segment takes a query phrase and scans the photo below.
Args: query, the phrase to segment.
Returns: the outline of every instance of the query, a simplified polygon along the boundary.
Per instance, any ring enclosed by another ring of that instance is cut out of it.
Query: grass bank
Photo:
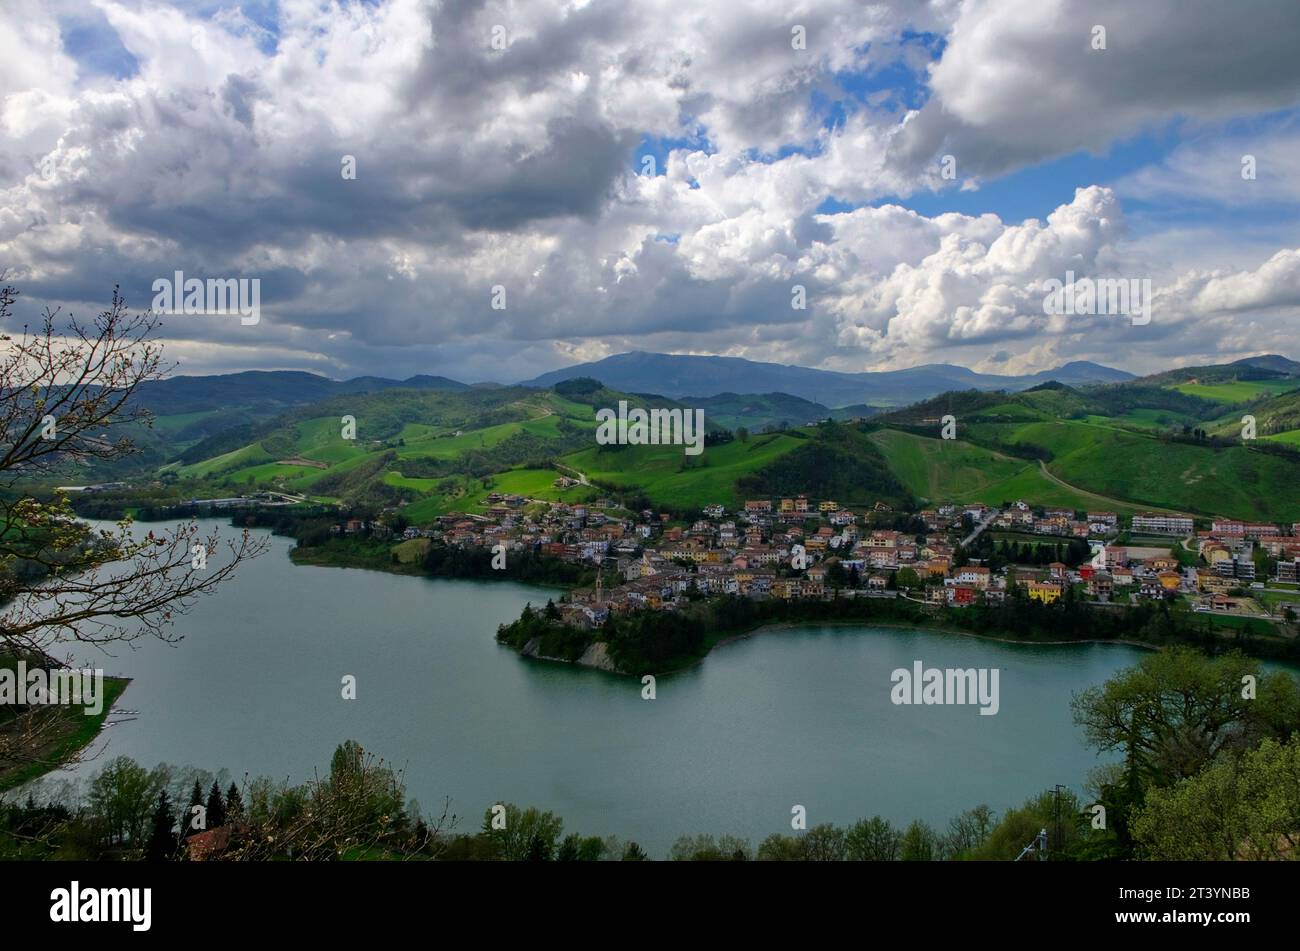
[[[36,712],[37,716],[56,718],[60,721],[46,745],[37,754],[37,761],[0,770],[0,792],[15,788],[67,764],[98,736],[114,706],[130,683],[129,678],[104,677],[104,700],[102,709],[98,714],[90,715],[64,707],[52,707]],[[10,728],[14,721],[6,720],[0,727],[0,732]]]

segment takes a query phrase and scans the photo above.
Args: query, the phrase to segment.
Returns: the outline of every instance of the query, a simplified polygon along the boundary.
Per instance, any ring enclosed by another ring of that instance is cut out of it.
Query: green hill
[[[1129,382],[1076,386],[1050,381],[1020,392],[970,390],[947,393],[873,417],[869,423],[825,420],[847,414],[785,393],[719,395],[680,402],[651,394],[621,394],[586,376],[563,380],[550,389],[523,387],[445,388],[439,380],[417,388],[329,393],[313,403],[286,407],[270,418],[179,405],[146,434],[148,451],[140,461],[181,497],[207,497],[264,488],[375,507],[400,504],[417,521],[450,511],[482,511],[491,491],[542,500],[589,500],[601,494],[684,513],[714,502],[734,508],[748,497],[805,493],[859,508],[883,501],[895,506],[952,501],[1011,501],[1124,511],[1151,508],[1289,522],[1300,518],[1300,381],[1288,361],[1264,360],[1185,369]],[[703,455],[687,456],[681,446],[597,446],[595,411],[622,401],[644,408],[703,408],[710,434]],[[1241,416],[1256,416],[1259,440],[1244,445],[1240,438]],[[957,439],[938,439],[945,416],[955,417]],[[355,419],[355,439],[343,439],[343,418]]]
[[[1051,384],[1014,394],[969,391],[947,394],[878,417],[890,429],[876,434],[894,472],[916,495],[933,500],[1001,501],[1019,497],[1033,503],[1118,509],[1153,508],[1266,520],[1293,521],[1300,516],[1300,454],[1285,451],[1300,441],[1300,398],[1296,381],[1266,368],[1239,367],[1177,371],[1162,379],[1080,388]],[[1240,439],[1242,413],[1256,414],[1262,444],[1244,444]],[[958,440],[937,440],[946,414],[955,417]],[[1261,377],[1254,382],[1228,381],[1232,374]],[[1194,382],[1201,376],[1219,381],[1209,386]]]
[[[1059,421],[1009,425],[984,424],[973,427],[973,438],[1034,445],[1050,452],[1047,470],[1068,483],[1096,493],[1156,507],[1247,518],[1293,520],[1300,517],[1300,457],[1288,458],[1245,446],[1216,447],[1173,441],[1089,421]]]

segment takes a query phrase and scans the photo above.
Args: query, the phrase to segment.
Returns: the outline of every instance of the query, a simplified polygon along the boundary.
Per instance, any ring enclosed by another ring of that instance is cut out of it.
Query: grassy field
[[[219,411],[215,410],[208,410],[181,414],[158,415],[154,417],[153,428],[157,431],[164,433],[173,433],[193,423],[208,417]]]
[[[1062,486],[1044,475],[1037,463],[1002,455],[958,440],[950,441],[931,439],[893,430],[880,430],[871,437],[884,452],[894,473],[913,493],[934,503],[953,502],[982,502],[991,506],[1020,499],[1035,505],[1069,507],[1078,510],[1108,510],[1127,516],[1142,508],[1099,495]]]
[[[454,493],[432,495],[409,504],[402,509],[402,513],[410,522],[419,524],[453,512],[465,512],[481,514],[487,510],[480,502],[488,490],[483,489],[479,480],[463,478],[457,481],[457,489]]]
[[[488,510],[484,500],[489,493],[513,494],[546,501],[586,502],[597,498],[600,491],[592,487],[574,486],[567,489],[556,488],[553,483],[560,473],[547,469],[516,469],[488,476],[486,488],[482,480],[459,477],[450,477],[457,487],[455,493],[448,495],[433,495],[410,504],[403,511],[407,518],[417,522],[455,511],[482,514]],[[434,493],[437,487],[448,480],[443,478],[435,479],[406,478],[395,472],[387,472],[383,480],[388,484],[425,493]]]
[[[1185,424],[1194,425],[1204,425],[1192,417],[1168,410],[1147,408],[1138,408],[1114,417],[1089,415],[1082,420],[1095,425],[1110,426],[1121,425],[1146,429],[1162,430]]]
[[[1235,403],[1247,402],[1261,397],[1286,392],[1297,388],[1297,382],[1293,379],[1281,380],[1239,381],[1207,384],[1191,383],[1178,384],[1173,388],[1186,394],[1222,402]]]
[[[1296,447],[1300,447],[1300,429],[1298,429],[1261,437],[1260,438]]]
[[[432,492],[445,479],[437,478],[425,478],[405,477],[398,471],[389,471],[384,473],[383,478],[384,483],[395,487],[411,489],[423,493]]]
[[[510,437],[519,433],[528,433],[545,438],[556,438],[559,434],[557,430],[561,417],[553,415],[520,422],[511,422],[465,432],[458,436],[426,436],[422,438],[407,440],[406,445],[397,449],[399,458],[411,458],[420,457],[440,459],[453,459],[473,450],[490,449]]]
[[[1025,461],[1001,455],[958,440],[931,439],[895,430],[880,430],[869,437],[886,456],[892,472],[918,497],[937,502],[976,500],[977,494],[1014,478],[1029,466]]]
[[[1294,488],[1300,481],[1300,463],[1239,447],[1220,449],[1190,444],[1165,442],[1133,432],[1080,421],[1059,421],[1023,424],[979,424],[971,428],[978,434],[1007,442],[1024,442],[1047,448],[1054,456],[1048,467],[1053,474],[1082,490],[1127,501],[1135,505],[1245,518],[1293,520],[1300,517],[1300,495]]]
[[[551,501],[581,502],[590,501],[599,496],[599,490],[592,487],[572,486],[566,489],[557,488],[552,484],[563,473],[549,469],[516,469],[490,476],[491,491],[507,494],[514,494]]]
[[[982,501],[990,505],[996,505],[1003,501],[1013,501],[1020,499],[1037,505],[1067,508],[1085,511],[1113,511],[1124,518],[1147,508],[1118,499],[1062,485],[1049,479],[1037,465],[1032,465],[1011,479],[991,487],[976,497],[975,501]]]
[[[398,561],[403,564],[417,563],[423,559],[432,545],[432,541],[427,538],[414,538],[397,543],[392,549],[392,554],[396,556]]]
[[[1285,607],[1291,607],[1300,615],[1300,591],[1287,591],[1272,589],[1266,590],[1252,590],[1252,597],[1264,604],[1272,610],[1278,610]]]
[[[245,481],[251,477],[259,485],[265,482],[287,482],[321,474],[324,470],[315,467],[297,464],[285,464],[273,462],[241,469],[229,476],[234,481]]]
[[[46,716],[60,716],[66,721],[66,727],[61,727],[58,735],[42,753],[43,763],[14,767],[0,772],[0,792],[19,786],[51,770],[47,763],[61,764],[66,762],[83,749],[98,735],[114,705],[131,682],[122,678],[105,677],[103,684],[103,708],[98,715],[87,715],[74,708],[54,708],[42,713]]]
[[[655,501],[682,507],[701,506],[716,502],[734,508],[741,501],[735,485],[739,477],[758,470],[796,448],[806,444],[805,440],[783,434],[753,436],[746,442],[736,441],[709,447],[699,456],[685,456],[682,446],[630,446],[584,450],[565,457],[562,463],[586,474],[591,479],[622,487],[637,487]]]
[[[254,444],[190,465],[180,467],[177,471],[182,478],[200,479],[252,467],[274,460],[259,444]]]

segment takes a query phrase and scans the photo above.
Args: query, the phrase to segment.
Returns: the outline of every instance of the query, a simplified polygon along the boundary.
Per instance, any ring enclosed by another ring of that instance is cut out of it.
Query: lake
[[[1143,651],[1123,645],[1028,646],[923,630],[821,625],[767,631],[723,645],[691,670],[658,678],[656,700],[642,700],[640,680],[521,658],[492,639],[498,624],[516,618],[526,601],[541,604],[557,590],[512,583],[428,579],[352,569],[294,566],[289,559],[290,539],[272,538],[271,549],[179,621],[180,645],[146,641],[87,662],[135,679],[118,705],[139,715],[109,728],[95,745],[101,759],[78,767],[83,776],[112,756],[127,754],[148,767],[161,762],[301,781],[326,771],[335,746],[349,737],[404,771],[407,794],[436,816],[448,797],[461,829],[476,830],[486,809],[502,800],[549,809],[563,817],[566,830],[636,840],[657,858],[683,833],[742,835],[755,845],[771,832],[789,832],[792,805],[806,806],[809,826],[828,821],[843,824],[878,813],[901,825],[920,817],[942,829],[952,815],[983,802],[1001,811],[1058,782],[1081,792],[1089,771],[1100,762],[1070,718],[1070,695],[1137,661]],[[998,668],[1001,709],[987,717],[975,706],[894,706],[890,673],[917,661],[928,667]],[[341,699],[343,676],[357,679],[357,700]]]

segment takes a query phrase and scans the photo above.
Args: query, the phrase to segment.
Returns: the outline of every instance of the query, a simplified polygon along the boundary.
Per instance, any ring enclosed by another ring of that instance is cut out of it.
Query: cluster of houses
[[[1154,513],[1132,516],[1133,534],[1182,536],[1198,543],[1205,568],[1184,568],[1168,547],[1115,544],[1122,527],[1117,513],[1036,508],[1020,500],[996,510],[982,503],[940,506],[917,513],[925,531],[900,531],[893,526],[906,523],[883,502],[857,513],[833,500],[811,501],[807,496],[749,500],[735,513],[718,504],[705,506],[702,517],[688,526],[650,509],[631,514],[608,498],[586,503],[542,503],[519,496],[493,493],[485,499],[486,514],[450,513],[429,524],[405,529],[402,538],[429,538],[441,544],[533,552],[571,562],[590,562],[619,573],[619,584],[574,590],[559,608],[568,622],[582,626],[601,625],[610,614],[645,609],[672,610],[694,595],[734,595],[758,598],[901,597],[958,607],[1002,601],[1019,586],[1029,599],[1048,604],[1073,594],[1100,603],[1197,595],[1212,599],[1254,580],[1254,550],[1262,548],[1279,561],[1279,580],[1300,580],[1300,523],[1290,526],[1290,535],[1275,525],[1215,521],[1209,531],[1196,533],[1191,517]],[[1076,569],[1059,562],[1040,567],[1009,566],[998,571],[977,562],[957,564],[959,539],[973,527],[1090,540],[1095,554]],[[334,528],[341,534],[388,531],[383,522],[351,520]]]
[[[1291,524],[1288,531],[1282,526],[1272,523],[1255,523],[1232,520],[1214,520],[1209,530],[1196,532],[1196,543],[1203,566],[1197,570],[1197,589],[1206,595],[1214,607],[1230,608],[1233,602],[1226,596],[1231,590],[1248,586],[1259,587],[1267,580],[1290,584],[1300,583],[1300,522]],[[1276,563],[1276,575],[1271,579],[1257,577],[1257,557],[1261,553],[1267,561]]]
[[[992,516],[991,526],[995,529],[1084,539],[1117,534],[1120,530],[1119,516],[1112,512],[1088,512],[1081,520],[1073,509],[1058,507],[1047,507],[1037,511],[1025,501],[1017,501],[996,512],[982,502],[962,507],[961,514],[969,514],[978,522]],[[929,522],[927,511],[920,513]]]

